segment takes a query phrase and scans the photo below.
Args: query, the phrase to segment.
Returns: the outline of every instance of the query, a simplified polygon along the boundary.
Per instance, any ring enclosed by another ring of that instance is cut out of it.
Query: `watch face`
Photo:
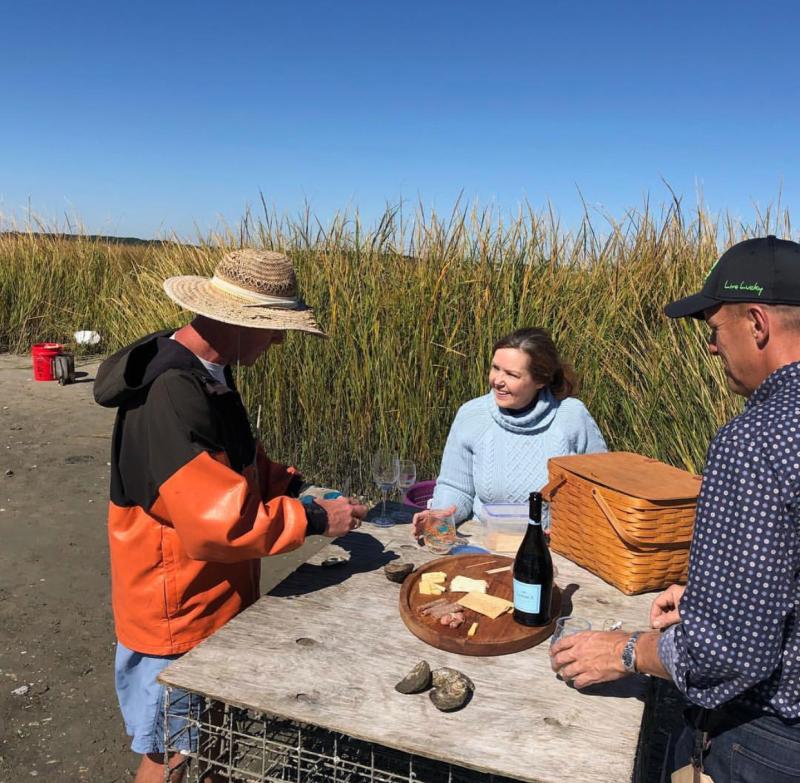
[[[632,651],[630,647],[626,646],[623,651],[622,658],[624,667],[629,671],[632,667]]]
[[[623,649],[622,656],[623,665],[627,671],[632,672],[634,671],[634,653],[636,641],[639,635],[637,632],[628,641]]]

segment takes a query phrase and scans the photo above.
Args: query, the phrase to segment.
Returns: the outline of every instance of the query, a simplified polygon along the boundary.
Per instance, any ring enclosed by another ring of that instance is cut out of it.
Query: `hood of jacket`
[[[198,370],[205,373],[205,368],[198,358],[188,349],[176,341],[169,338],[175,330],[165,330],[144,337],[107,358],[99,367],[94,384],[94,397],[96,402],[105,407],[114,408],[124,404],[147,388],[160,375],[170,369]]]

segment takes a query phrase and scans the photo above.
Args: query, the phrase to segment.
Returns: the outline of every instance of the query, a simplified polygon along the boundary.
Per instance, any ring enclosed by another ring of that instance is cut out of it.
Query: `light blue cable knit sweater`
[[[581,401],[571,397],[558,401],[546,387],[539,392],[537,401],[531,410],[519,416],[510,415],[498,406],[492,393],[468,401],[458,410],[447,439],[431,507],[441,508],[456,505],[456,521],[478,516],[483,504],[502,502],[526,502],[530,492],[541,489],[548,481],[547,462],[550,457],[606,451],[607,447],[599,428]]]

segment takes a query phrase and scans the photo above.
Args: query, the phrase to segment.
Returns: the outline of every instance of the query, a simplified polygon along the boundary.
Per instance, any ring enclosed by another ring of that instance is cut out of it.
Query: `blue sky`
[[[796,3],[708,2],[406,2],[147,2],[14,2],[5,6],[0,51],[3,97],[0,106],[0,215],[24,219],[28,207],[50,222],[76,215],[90,232],[151,237],[174,232],[186,238],[240,218],[246,204],[258,205],[260,190],[280,214],[296,215],[307,201],[323,222],[338,210],[358,208],[367,221],[398,200],[449,210],[458,195],[512,213],[525,198],[538,210],[551,202],[568,228],[582,212],[579,190],[595,214],[620,218],[648,194],[655,204],[670,200],[663,179],[693,207],[700,194],[712,212],[726,211],[749,222],[779,196],[795,216],[800,208],[800,73],[796,42],[800,11]]]

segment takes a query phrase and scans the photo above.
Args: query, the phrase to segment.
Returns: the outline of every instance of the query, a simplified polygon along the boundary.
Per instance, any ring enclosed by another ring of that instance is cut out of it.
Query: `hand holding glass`
[[[456,532],[454,515],[445,511],[433,509],[422,514],[422,536],[425,546],[434,554],[447,554],[456,542]]]
[[[550,640],[551,649],[561,638],[586,631],[591,630],[591,624],[588,620],[578,617],[562,617],[557,619],[555,630]],[[556,677],[564,680],[569,683],[570,681],[563,678],[559,672]]]

